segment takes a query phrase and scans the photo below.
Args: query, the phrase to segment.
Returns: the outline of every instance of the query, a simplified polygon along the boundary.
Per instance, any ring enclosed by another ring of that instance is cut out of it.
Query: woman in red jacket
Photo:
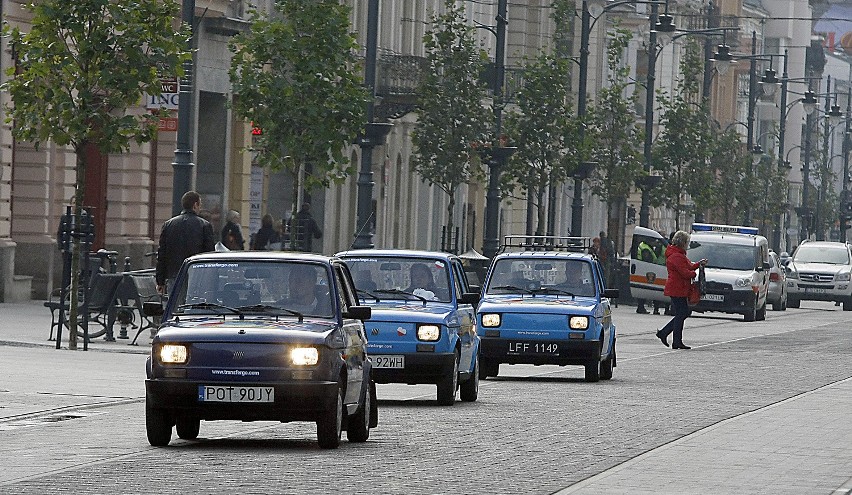
[[[706,265],[707,260],[703,259],[698,262],[692,262],[686,257],[686,252],[690,239],[690,234],[683,231],[678,231],[673,235],[671,243],[667,248],[665,253],[668,278],[665,285],[664,295],[671,297],[671,306],[674,316],[665,326],[655,334],[668,348],[668,335],[673,333],[673,341],[671,347],[675,349],[691,349],[682,342],[683,322],[692,314],[688,304],[688,296],[692,281],[696,276],[695,270],[700,266]]]

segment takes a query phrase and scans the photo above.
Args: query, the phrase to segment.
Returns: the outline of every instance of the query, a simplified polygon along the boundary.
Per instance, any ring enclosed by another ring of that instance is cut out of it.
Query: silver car
[[[787,307],[787,297],[786,270],[780,260],[780,256],[771,250],[769,253],[769,274],[770,272],[768,291],[767,302],[771,304],[774,311],[784,311]]]

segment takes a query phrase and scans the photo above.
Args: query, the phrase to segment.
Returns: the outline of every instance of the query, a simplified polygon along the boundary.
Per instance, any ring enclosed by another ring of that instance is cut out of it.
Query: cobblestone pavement
[[[720,315],[688,319],[684,339],[694,349],[679,352],[664,348],[652,334],[668,317],[635,314],[629,305],[614,309],[618,333],[618,364],[612,382],[585,383],[581,367],[502,366],[500,378],[483,381],[477,403],[458,403],[451,408],[435,406],[433,386],[380,385],[380,424],[366,444],[343,444],[336,452],[318,449],[313,424],[203,422],[199,442],[173,440],[169,448],[151,448],[144,433],[144,354],[126,353],[127,345],[95,342],[87,354],[36,347],[46,335],[46,325],[30,338],[18,336],[34,329],[9,329],[11,305],[0,305],[0,493],[330,493],[584,493],[845,493],[852,485],[852,423],[847,420],[852,402],[852,316],[829,304],[804,303],[802,309],[767,313],[767,321],[750,323]]]

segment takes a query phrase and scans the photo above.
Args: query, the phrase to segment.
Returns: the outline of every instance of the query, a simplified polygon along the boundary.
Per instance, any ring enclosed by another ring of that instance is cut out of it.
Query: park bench
[[[116,317],[116,294],[124,276],[120,273],[103,273],[95,272],[90,279],[90,292],[88,304],[89,339],[101,336],[113,327]],[[43,303],[51,312],[51,323],[49,340],[54,340],[54,328],[58,333],[60,324],[69,329],[70,290],[66,290],[64,300],[60,300],[60,291],[54,291],[48,301]],[[82,319],[83,301],[83,288],[80,288],[78,315]],[[91,329],[92,323],[98,324],[99,328]]]

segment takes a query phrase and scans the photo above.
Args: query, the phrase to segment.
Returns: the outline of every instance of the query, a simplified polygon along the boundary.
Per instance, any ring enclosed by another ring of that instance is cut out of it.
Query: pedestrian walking
[[[281,242],[279,234],[275,229],[273,216],[267,213],[262,218],[261,223],[261,227],[254,236],[252,248],[254,250],[279,250],[280,248]]]
[[[226,223],[221,232],[221,243],[230,250],[245,250],[245,242],[241,232],[240,223],[240,214],[234,210],[230,210],[226,216]]]
[[[190,256],[200,253],[214,250],[214,237],[212,223],[199,216],[201,205],[200,195],[194,191],[189,191],[182,196],[182,213],[168,220],[163,224],[159,240],[159,248],[157,252],[156,280],[158,292],[162,294],[170,293],[176,276],[184,260]]]
[[[312,251],[312,240],[322,238],[322,233],[317,223],[310,213],[311,204],[304,202],[294,218],[296,247],[296,250],[308,252]]]
[[[672,241],[665,251],[668,276],[663,293],[671,298],[671,306],[674,316],[664,327],[656,332],[656,336],[668,347],[668,335],[673,333],[672,349],[688,349],[692,348],[683,343],[682,336],[684,321],[692,314],[688,304],[688,298],[692,283],[692,279],[696,277],[696,269],[707,264],[707,260],[703,259],[698,262],[691,262],[685,253],[690,241],[690,234],[683,231],[676,231],[672,237]]]

